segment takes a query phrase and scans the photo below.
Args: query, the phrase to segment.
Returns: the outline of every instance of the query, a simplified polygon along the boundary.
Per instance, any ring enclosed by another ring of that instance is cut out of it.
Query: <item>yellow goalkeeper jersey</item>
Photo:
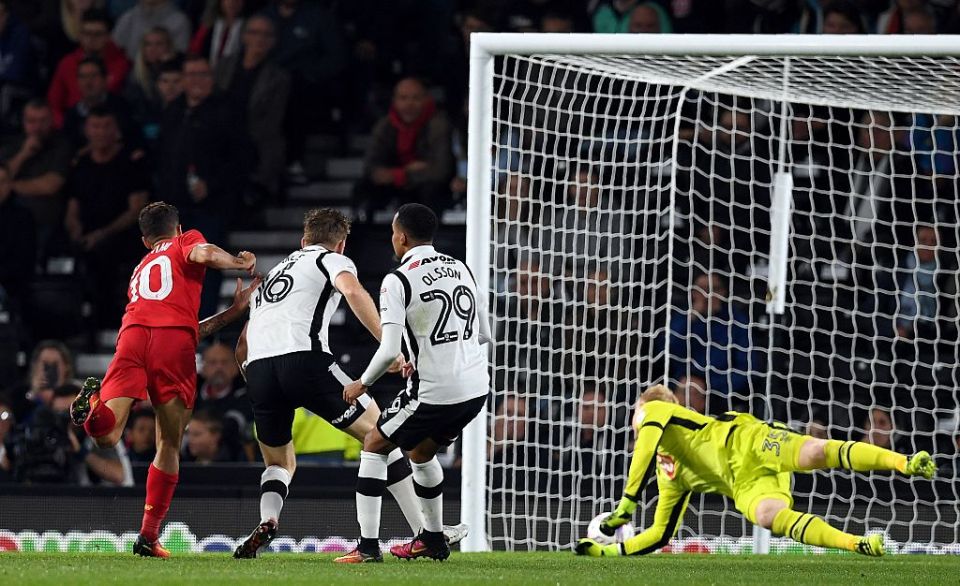
[[[692,493],[717,493],[733,498],[737,507],[749,517],[758,498],[774,495],[791,504],[789,470],[794,469],[804,437],[776,425],[769,425],[748,414],[729,412],[717,418],[706,416],[672,403],[652,401],[645,404],[634,423],[637,427],[637,438],[623,500],[637,502],[639,494],[655,467],[658,481],[659,499],[652,526],[620,547],[623,554],[643,554],[664,547],[676,531]]]

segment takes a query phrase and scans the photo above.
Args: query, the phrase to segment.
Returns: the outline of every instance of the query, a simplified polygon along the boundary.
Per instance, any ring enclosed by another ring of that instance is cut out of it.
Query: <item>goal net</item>
[[[534,50],[495,55],[488,70],[492,109],[483,164],[476,167],[473,206],[491,204],[477,216],[489,223],[489,241],[472,243],[474,261],[486,267],[495,339],[491,352],[494,395],[487,416],[483,455],[487,541],[495,549],[569,549],[596,514],[612,510],[621,496],[634,440],[629,415],[640,391],[662,381],[675,388],[682,403],[711,415],[743,410],[814,436],[868,441],[907,454],[922,448],[934,452],[941,472],[937,481],[907,480],[889,473],[820,472],[794,475],[796,507],[822,515],[834,526],[852,532],[886,531],[902,551],[943,551],[958,542],[958,488],[954,472],[960,425],[957,407],[957,198],[960,127],[960,59],[948,56],[877,55],[824,56],[733,50],[720,38],[714,55],[685,55],[681,50],[599,54]],[[754,528],[723,497],[695,495],[672,546],[675,551],[751,551]],[[655,482],[649,483],[635,520],[638,526],[650,523],[656,502]],[[771,551],[809,551],[774,537]]]

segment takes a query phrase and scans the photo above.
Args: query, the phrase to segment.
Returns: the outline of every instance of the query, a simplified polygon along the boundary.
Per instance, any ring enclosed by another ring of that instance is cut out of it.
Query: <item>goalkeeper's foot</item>
[[[883,534],[877,533],[859,538],[856,547],[856,553],[868,556],[877,557],[883,556],[886,552],[884,546],[885,538]]]
[[[589,538],[581,538],[575,547],[575,554],[593,557],[598,557],[618,555],[618,551],[607,547],[600,544],[594,540]]]
[[[904,472],[907,476],[921,476],[927,479],[932,479],[936,473],[936,466],[930,454],[925,451],[920,451],[909,457]]]
[[[85,381],[80,391],[70,406],[70,417],[74,424],[78,426],[83,426],[95,406],[94,401],[98,398],[98,394],[100,389],[100,382],[97,378],[89,377]]]
[[[260,524],[236,549],[233,555],[235,559],[252,559],[257,557],[259,551],[269,545],[276,536],[278,532],[278,525],[275,520],[271,519]]]

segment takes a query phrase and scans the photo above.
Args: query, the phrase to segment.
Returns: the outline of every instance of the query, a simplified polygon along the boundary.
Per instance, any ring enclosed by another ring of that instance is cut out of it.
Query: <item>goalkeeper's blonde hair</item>
[[[651,387],[642,393],[637,404],[643,404],[652,401],[657,400],[670,403],[679,404],[676,395],[665,385],[660,384]]]

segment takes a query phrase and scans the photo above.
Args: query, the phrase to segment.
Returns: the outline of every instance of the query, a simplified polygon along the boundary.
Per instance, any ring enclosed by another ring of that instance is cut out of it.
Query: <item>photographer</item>
[[[55,340],[45,340],[38,343],[34,349],[31,357],[27,380],[9,389],[10,406],[16,421],[23,423],[28,422],[38,407],[50,404],[53,398],[53,389],[71,382],[74,377],[74,359],[72,353],[62,342]]]
[[[49,403],[36,408],[29,421],[18,425],[6,439],[6,451],[10,474],[16,481],[31,483],[74,483],[82,485],[100,484],[129,486],[133,484],[131,466],[124,447],[120,444],[112,448],[100,449],[76,427],[70,422],[69,407],[79,391],[75,385],[67,384],[54,389]]]

